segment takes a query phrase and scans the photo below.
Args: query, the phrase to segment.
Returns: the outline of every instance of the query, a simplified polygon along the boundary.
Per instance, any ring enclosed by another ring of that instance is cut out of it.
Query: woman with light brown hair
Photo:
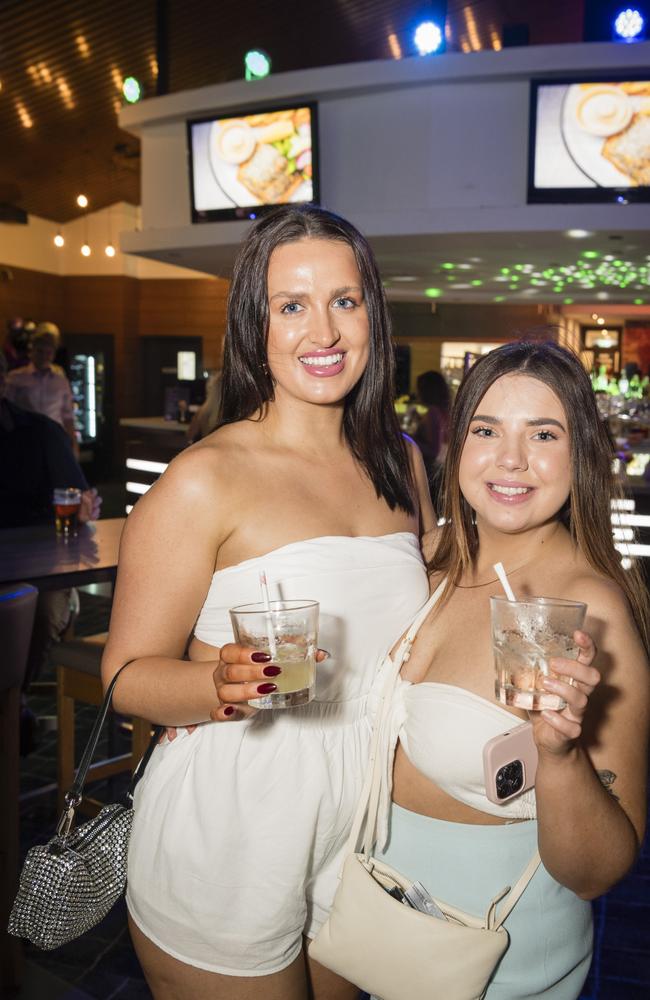
[[[396,701],[402,724],[395,762],[389,840],[380,857],[405,876],[422,882],[431,895],[479,916],[505,886],[514,885],[538,847],[542,864],[505,922],[511,942],[487,989],[488,1000],[520,1000],[521,996],[573,1000],[578,997],[591,961],[592,934],[590,900],[610,889],[632,866],[644,835],[650,694],[648,679],[648,597],[635,564],[625,571],[611,535],[610,502],[620,494],[612,473],[613,448],[582,364],[572,353],[553,343],[509,342],[477,361],[459,388],[452,415],[444,484],[444,524],[429,534],[427,548],[432,589],[446,581],[441,600],[420,629]],[[527,712],[495,702],[489,596],[504,594],[493,565],[502,562],[518,599],[543,596],[587,603],[586,628],[600,650],[592,668],[584,633],[573,634],[580,651],[576,660],[550,660],[558,676],[544,679],[544,690],[565,699],[565,709]],[[526,720],[530,714],[538,759],[535,789],[499,805],[487,799],[481,753],[486,741]]]

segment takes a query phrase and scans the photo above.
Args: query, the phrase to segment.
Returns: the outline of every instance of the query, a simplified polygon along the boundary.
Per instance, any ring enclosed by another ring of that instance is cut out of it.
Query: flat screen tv
[[[629,201],[650,201],[650,80],[610,76],[606,79],[537,80],[531,81],[531,101],[529,155],[528,201],[551,203]]]
[[[231,219],[254,218],[271,207],[287,203],[319,202],[316,105],[301,103],[288,107],[278,107],[265,110],[247,111],[187,122],[190,165],[192,221],[197,223]]]

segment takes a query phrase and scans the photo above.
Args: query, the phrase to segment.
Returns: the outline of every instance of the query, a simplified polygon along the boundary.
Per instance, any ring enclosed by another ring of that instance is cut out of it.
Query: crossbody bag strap
[[[361,845],[363,850],[369,854],[374,844],[383,770],[389,748],[387,739],[382,742],[392,703],[392,697],[402,665],[409,659],[411,647],[417,635],[418,630],[442,594],[446,581],[444,579],[413,619],[393,658],[388,653],[385,659],[386,676],[375,720],[371,744],[369,761],[364,783],[347,846],[346,855],[358,851],[364,817],[366,822]]]
[[[64,797],[65,807],[57,826],[57,835],[64,837],[69,833],[74,817],[75,811],[82,799],[88,771],[95,755],[102,729],[110,708],[114,689],[121,672],[134,661],[130,660],[116,672],[109,685],[96,718],[73,782],[71,787]],[[159,726],[154,729],[152,737],[146,751],[135,770],[127,795],[128,800],[132,800],[134,790],[137,783],[139,781],[165,727]]]
[[[538,850],[536,850],[523,873],[510,891],[497,919],[494,922],[492,929],[496,930],[500,928],[509,915],[533,877],[541,862],[541,858]],[[492,919],[492,913],[488,913],[488,926],[490,926],[490,919]],[[493,906],[498,902],[498,899],[494,901]]]

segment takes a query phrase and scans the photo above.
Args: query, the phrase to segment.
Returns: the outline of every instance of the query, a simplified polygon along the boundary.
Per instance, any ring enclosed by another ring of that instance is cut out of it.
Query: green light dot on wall
[[[451,270],[455,268],[455,264],[454,264],[450,262],[445,262],[441,264],[442,269],[449,270]]]
[[[482,285],[483,283],[481,279],[475,279],[471,281],[471,285],[477,287]]]
[[[514,266],[514,270],[519,271],[523,271],[524,269],[524,265],[518,264]]]
[[[442,294],[442,290],[438,288],[427,288],[424,293],[426,297],[433,298],[439,298]]]
[[[599,253],[595,251],[591,250],[587,250],[582,253],[581,256],[587,259],[596,259],[599,257]]]
[[[565,298],[563,301],[564,304],[568,305],[573,304],[574,300],[571,298]]]
[[[510,284],[508,287],[510,290],[517,291],[519,290],[519,286],[516,284]]]
[[[634,299],[634,304],[637,305],[642,305],[644,304],[644,300],[641,298],[638,298]]]
[[[557,293],[561,293],[563,290],[564,285],[553,286],[553,292]]]
[[[506,267],[502,267],[499,272],[504,275],[509,275],[510,273],[510,268]]]
[[[498,303],[502,302],[506,300],[506,297],[502,295],[499,295],[494,297],[493,302]]]

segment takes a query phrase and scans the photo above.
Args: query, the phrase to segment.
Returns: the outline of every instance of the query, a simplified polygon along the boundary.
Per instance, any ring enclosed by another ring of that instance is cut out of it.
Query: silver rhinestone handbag
[[[128,844],[133,818],[133,792],[154,750],[163,727],[156,728],[146,752],[135,771],[124,802],[104,806],[96,817],[73,830],[75,812],[81,801],[87,773],[93,758],[120,670],[112,680],[99,712],[71,789],[65,796],[66,805],[58,823],[55,835],[47,844],[32,847],[26,856],[8,926],[9,933],[28,940],[42,950],[52,950],[79,937],[102,920],[123,893],[126,885]]]

